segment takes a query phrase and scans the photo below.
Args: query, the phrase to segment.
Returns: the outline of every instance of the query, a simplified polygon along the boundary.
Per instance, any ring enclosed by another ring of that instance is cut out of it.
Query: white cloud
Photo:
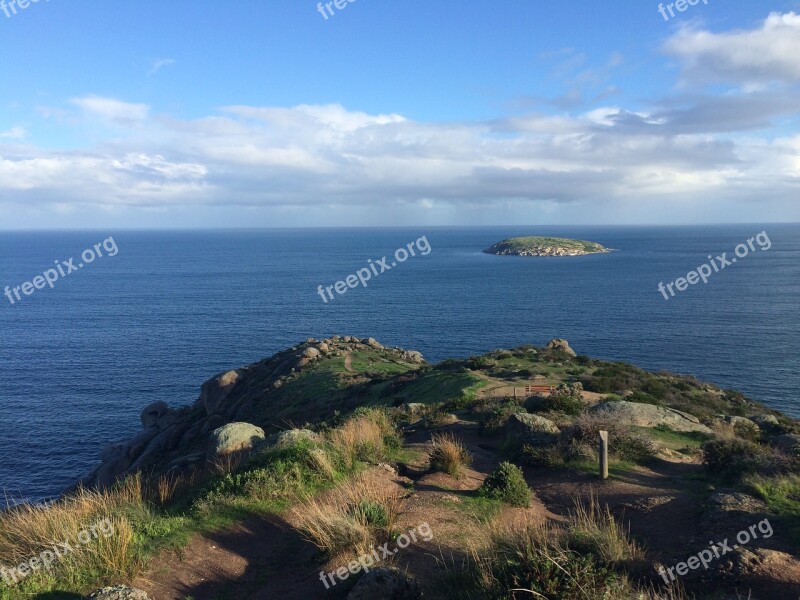
[[[27,132],[24,128],[19,126],[16,126],[6,131],[0,131],[0,139],[14,139],[19,140],[23,139],[27,136]]]
[[[152,61],[148,74],[150,77],[160,71],[163,67],[171,65],[177,62],[173,59],[169,58],[160,58]]]
[[[274,208],[313,207],[319,211],[314,222],[325,222],[324,212],[332,207],[408,207],[421,213],[461,208],[495,210],[527,203],[547,212],[575,202],[609,207],[636,199],[656,205],[679,198],[704,203],[710,198],[768,199],[797,197],[800,146],[796,138],[767,139],[719,136],[715,117],[698,98],[677,108],[664,106],[647,113],[606,106],[582,115],[553,118],[537,114],[511,119],[472,123],[419,123],[398,115],[371,115],[337,106],[304,105],[291,108],[239,106],[222,109],[222,114],[195,120],[151,119],[146,107],[115,100],[94,98],[76,105],[112,120],[140,119],[126,130],[128,134],[92,151],[56,152],[29,148],[12,156],[0,148],[0,196],[38,206],[59,203],[148,208],[204,205]],[[731,117],[722,111],[720,122],[728,125]]]
[[[720,33],[689,27],[681,29],[665,43],[664,50],[681,61],[684,77],[689,81],[706,83],[725,82],[751,86],[773,82],[800,82],[800,15],[790,12],[785,14],[771,13],[757,29]]]
[[[86,96],[88,97],[76,98],[71,99],[71,103],[80,108],[88,115],[98,117],[105,120],[117,122],[123,124],[144,120],[148,117],[149,111],[149,107],[144,104],[137,104],[121,101],[116,99],[94,96]]]

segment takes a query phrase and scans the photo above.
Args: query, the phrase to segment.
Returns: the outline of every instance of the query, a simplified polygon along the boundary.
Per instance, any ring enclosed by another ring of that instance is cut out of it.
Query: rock
[[[302,354],[303,358],[314,359],[320,356],[320,352],[317,348],[309,347],[304,350]]]
[[[367,573],[361,577],[347,596],[347,600],[421,600],[422,594],[419,585],[415,579],[409,577],[398,569],[391,567],[381,567]]]
[[[318,345],[317,348],[321,353],[326,354],[330,351],[330,347],[329,347],[328,343],[323,342]]]
[[[780,426],[778,419],[773,415],[757,415],[749,418],[752,421],[762,428],[766,429],[770,429],[775,428]]]
[[[552,350],[559,350],[564,352],[570,356],[576,356],[576,354],[569,344],[567,340],[561,339],[556,338],[551,340],[546,347]]]
[[[86,597],[86,600],[150,600],[149,596],[143,591],[135,588],[119,585],[120,586],[107,587],[94,591]]]
[[[383,349],[384,347],[374,338],[371,337],[364,340],[364,343],[369,346],[375,349]]]
[[[647,404],[637,403],[626,401],[615,401],[611,402],[603,402],[588,409],[590,414],[618,422],[624,425],[646,427],[650,428],[664,426],[674,431],[681,432],[694,432],[711,433],[710,429],[704,425],[693,415],[674,409]]]
[[[510,416],[505,425],[505,430],[508,435],[516,439],[538,443],[547,443],[553,441],[556,435],[561,432],[554,422],[538,415],[523,413],[515,413]]]
[[[419,352],[415,351],[407,351],[404,355],[405,359],[413,363],[420,364],[424,363],[423,355]]]
[[[234,370],[225,373],[205,382],[201,388],[200,402],[205,408],[208,415],[221,414],[222,405],[224,401],[238,382],[240,377],[240,373]]]
[[[294,446],[301,442],[306,441],[313,443],[320,443],[320,436],[316,433],[307,429],[292,429],[269,436],[264,445],[272,449],[280,449]]]
[[[765,510],[766,506],[762,501],[752,496],[743,493],[735,492],[716,492],[709,499],[709,503],[713,505],[721,511],[737,511],[751,513],[757,513]]]
[[[750,419],[740,416],[720,415],[720,418],[726,423],[733,427],[737,434],[744,434],[759,435],[761,431],[760,427]]]
[[[406,403],[401,406],[401,411],[411,417],[419,416],[426,411],[427,405],[423,403]]]
[[[787,452],[794,453],[800,453],[800,435],[794,434],[785,434],[774,437],[770,440],[772,444]]]
[[[254,445],[260,441],[265,439],[265,434],[262,429],[248,423],[237,422],[231,423],[214,430],[211,435],[209,450],[209,455],[214,457],[222,456],[236,452],[252,449]]]
[[[166,403],[162,401],[158,401],[149,405],[142,410],[140,417],[142,424],[145,429],[152,427],[158,426],[164,418],[174,414],[174,411],[171,411]]]

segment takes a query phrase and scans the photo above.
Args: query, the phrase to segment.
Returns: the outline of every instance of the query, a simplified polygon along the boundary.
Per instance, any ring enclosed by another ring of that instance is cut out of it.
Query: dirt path
[[[345,370],[349,372],[354,372],[353,368],[352,367],[352,357],[351,355],[348,351],[345,355],[345,359],[344,366]]]
[[[152,562],[152,568],[134,584],[150,593],[154,600],[268,600],[311,600],[319,598],[345,599],[350,580],[327,591],[320,579],[320,571],[331,572],[357,557],[342,556],[327,562],[310,542],[306,542],[291,522],[292,516],[253,517],[229,531],[195,536],[181,552],[167,551]],[[648,468],[639,467],[601,483],[594,474],[573,471],[563,472],[532,468],[525,469],[526,478],[536,497],[529,509],[506,508],[497,518],[510,519],[521,517],[563,521],[574,507],[576,497],[585,502],[594,494],[637,539],[643,542],[651,558],[672,566],[707,546],[706,541],[733,537],[740,529],[753,523],[753,515],[732,515],[722,520],[708,519],[704,507],[709,491],[697,477],[699,464],[659,461]],[[430,541],[414,543],[382,564],[394,564],[420,580],[429,600],[444,597],[436,587],[443,564],[461,565],[471,542],[480,537],[487,527],[467,509],[468,500],[499,461],[494,441],[480,436],[476,424],[461,422],[446,428],[460,437],[473,455],[473,464],[459,480],[441,473],[428,473],[425,455],[431,431],[408,432],[405,445],[421,457],[397,473],[378,467],[372,470],[390,486],[400,486],[406,490],[403,507],[396,529],[403,533],[427,523],[434,536]],[[772,564],[773,574],[764,566],[765,587],[759,588],[765,595],[752,598],[779,598],[794,585],[775,582],[794,581],[795,573]]]

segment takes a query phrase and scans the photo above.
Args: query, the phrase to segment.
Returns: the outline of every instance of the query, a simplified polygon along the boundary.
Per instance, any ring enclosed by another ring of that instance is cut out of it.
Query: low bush
[[[527,411],[512,399],[508,399],[499,404],[481,409],[480,429],[482,434],[491,436],[499,434],[512,414],[525,412]]]
[[[588,415],[581,415],[575,422],[570,432],[572,440],[593,445],[597,445],[599,441],[599,431],[604,430],[609,433],[609,454],[621,460],[637,462],[646,462],[654,457],[656,450],[651,441],[640,435],[632,433],[625,427],[617,422]]]
[[[548,396],[542,404],[542,409],[559,412],[569,415],[578,415],[585,409],[581,394],[583,387],[579,382],[574,384],[561,384]]]
[[[498,468],[487,477],[479,490],[479,495],[489,498],[501,500],[513,506],[526,507],[530,506],[530,490],[524,478],[522,470],[517,466],[509,462],[503,462]]]
[[[728,481],[739,481],[747,474],[758,473],[765,476],[770,476],[794,473],[800,473],[800,459],[786,454],[774,448],[738,438],[708,440],[703,446],[704,464],[710,473]]]

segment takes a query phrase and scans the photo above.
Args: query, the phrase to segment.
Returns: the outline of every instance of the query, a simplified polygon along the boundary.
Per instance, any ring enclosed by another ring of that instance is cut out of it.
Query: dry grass
[[[630,539],[629,532],[615,519],[608,506],[601,507],[598,498],[592,493],[587,504],[575,498],[575,508],[571,515],[572,523],[569,534],[571,546],[600,557],[605,564],[619,565],[627,563],[631,565],[645,560],[645,552],[640,546]]]
[[[61,542],[71,542],[76,549],[59,560],[57,566],[60,576],[66,580],[77,580],[80,574],[113,575],[123,576],[132,572],[138,566],[132,552],[133,534],[131,523],[124,514],[133,510],[146,511],[141,478],[137,476],[129,479],[109,491],[92,491],[80,489],[73,495],[48,506],[23,504],[11,508],[0,516],[0,565],[19,565],[38,555],[45,549]],[[113,532],[107,537],[100,532],[87,544],[77,543],[78,534],[96,525],[107,518],[113,526]],[[42,571],[37,571],[25,578],[31,580],[45,576]],[[165,495],[171,490],[172,484],[164,482],[162,491]]]
[[[373,473],[363,473],[342,484],[320,498],[310,499],[292,511],[300,529],[308,539],[324,552],[331,554],[347,549],[359,554],[364,554],[374,545],[387,540],[396,523],[401,503],[401,489],[393,484],[387,485],[385,479]]]
[[[347,469],[352,469],[358,459],[374,462],[383,458],[386,453],[386,437],[396,435],[396,431],[387,413],[382,410],[374,409],[356,416],[346,421],[339,427],[331,431],[328,436],[333,448],[342,458]]]
[[[593,497],[587,505],[579,503],[566,524],[547,522],[529,513],[524,513],[515,520],[497,519],[470,537],[469,567],[464,584],[477,592],[476,597],[500,597],[512,599],[553,598],[624,600],[684,600],[688,597],[678,588],[660,590],[655,588],[639,589],[631,581],[623,568],[644,559],[644,551],[632,541],[607,508],[602,509]]]
[[[219,476],[223,476],[238,471],[245,459],[245,453],[241,452],[232,452],[230,453],[216,457],[211,464],[210,469],[212,474]]]
[[[431,439],[431,449],[429,454],[430,466],[433,471],[445,472],[455,478],[459,478],[463,474],[463,470],[471,464],[472,458],[470,454],[462,442],[450,433],[442,433],[440,434],[434,434]]]

